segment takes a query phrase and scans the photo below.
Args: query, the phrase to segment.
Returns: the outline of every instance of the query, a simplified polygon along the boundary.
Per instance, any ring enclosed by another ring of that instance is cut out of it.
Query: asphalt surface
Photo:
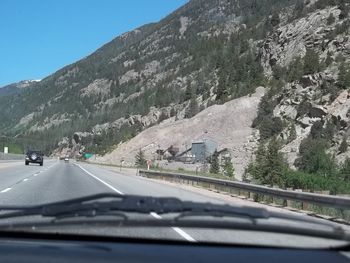
[[[125,195],[130,194],[138,195],[175,197],[185,200],[203,202],[226,203],[235,204],[240,202],[233,198],[229,200],[212,195],[205,191],[196,191],[186,188],[133,175],[122,174],[117,171],[113,171],[107,167],[103,167],[95,165],[61,161],[55,160],[45,160],[43,167],[33,164],[25,166],[23,161],[12,161],[0,163],[0,205],[33,205],[69,199],[99,193],[117,193]],[[105,234],[132,237],[141,237],[177,240],[185,240],[190,242],[203,241],[232,242],[238,242],[246,244],[266,243],[302,246],[328,246],[329,241],[311,238],[299,237],[261,233],[252,233],[244,231],[205,230],[173,228],[91,228],[87,229],[85,225],[81,228],[73,227],[64,230],[80,233]],[[156,214],[146,215],[161,221],[162,217]]]

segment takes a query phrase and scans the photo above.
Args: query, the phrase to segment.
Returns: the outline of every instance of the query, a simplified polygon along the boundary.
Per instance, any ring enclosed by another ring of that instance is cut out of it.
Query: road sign
[[[85,159],[87,159],[91,158],[94,154],[90,153],[85,153],[84,156]]]

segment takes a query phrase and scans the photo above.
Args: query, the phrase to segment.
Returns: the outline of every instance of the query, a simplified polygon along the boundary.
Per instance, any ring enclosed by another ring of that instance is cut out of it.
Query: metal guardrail
[[[0,153],[0,160],[24,160],[24,155],[22,154],[13,154],[7,153],[9,154],[5,154],[1,152]]]
[[[214,187],[221,187],[244,191],[244,192],[248,193],[248,197],[251,197],[251,193],[256,194],[260,194],[269,196],[285,200],[285,201],[290,200],[313,204],[323,206],[334,207],[332,208],[350,209],[350,198],[344,197],[320,194],[315,193],[299,192],[295,191],[269,187],[240,182],[197,176],[166,172],[159,172],[153,171],[139,170],[140,175],[152,178],[157,178],[179,180],[187,180],[196,183],[201,183],[208,184],[209,188]]]

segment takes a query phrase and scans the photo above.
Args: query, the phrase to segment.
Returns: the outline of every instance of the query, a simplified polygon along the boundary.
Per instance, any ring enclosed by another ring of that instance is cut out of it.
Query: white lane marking
[[[7,188],[3,190],[2,189],[1,193],[5,193],[11,190],[13,188]]]
[[[109,188],[122,195],[124,195],[123,193],[115,188],[109,184],[105,182],[93,174],[88,171],[78,164],[74,164],[77,166],[89,175],[109,187]],[[190,242],[197,242],[196,240],[180,228],[176,227],[171,227],[173,230],[185,239]],[[159,220],[163,218],[155,212],[152,212],[149,214]]]
[[[157,219],[162,219],[162,217],[156,213],[155,212],[151,212],[150,215]]]
[[[5,189],[1,191],[0,192],[1,193],[5,193],[11,190],[12,188],[10,187]],[[32,175],[35,176],[36,176],[45,171],[46,170],[41,170],[43,171],[39,171],[36,173]],[[26,178],[21,181],[24,182],[25,182],[29,180],[29,178]],[[51,166],[46,169],[49,169],[55,165],[51,165]]]
[[[124,195],[123,192],[120,191],[114,187],[102,180],[82,167],[81,166],[77,164],[77,166],[81,169],[86,173],[94,178],[108,187],[114,191],[122,195]]]
[[[53,167],[55,164],[56,166],[56,163],[44,169],[39,171],[35,174],[33,175],[35,176],[40,175],[38,174],[43,173],[47,171]]]
[[[172,229],[188,241],[191,242],[197,242],[196,240],[180,228],[176,227],[172,227]]]
[[[187,233],[180,228],[178,227],[171,227],[172,229],[185,239],[190,242],[197,242],[196,240]],[[150,215],[157,219],[161,220],[162,218],[161,216],[154,212],[151,212]]]

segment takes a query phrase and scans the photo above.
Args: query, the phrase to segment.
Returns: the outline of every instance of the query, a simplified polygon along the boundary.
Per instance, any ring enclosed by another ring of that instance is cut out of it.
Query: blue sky
[[[104,44],[121,34],[147,23],[158,21],[187,2],[189,0],[0,0],[0,87],[18,81],[28,79],[40,79],[45,77],[66,65],[74,62],[93,52]]]

